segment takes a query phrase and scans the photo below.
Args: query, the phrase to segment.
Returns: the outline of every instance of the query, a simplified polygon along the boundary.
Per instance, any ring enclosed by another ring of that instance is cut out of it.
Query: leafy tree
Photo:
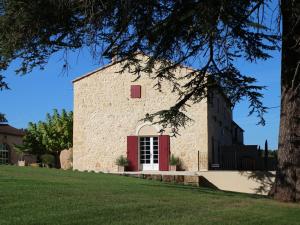
[[[40,159],[42,155],[47,154],[51,154],[55,156],[56,162],[56,166],[59,167],[60,166],[59,159],[59,155],[62,150],[67,149],[72,147],[73,131],[73,112],[67,112],[64,110],[60,113],[56,110],[54,110],[53,115],[47,114],[45,122],[39,121],[37,124],[33,123],[29,123],[23,142],[23,146],[16,146],[18,150],[27,153],[36,154]]]
[[[9,89],[8,85],[7,84],[4,80],[4,78],[1,74],[0,76],[0,91],[4,90],[5,89]],[[7,121],[4,114],[0,113],[0,123],[3,122],[7,122]],[[0,67],[1,69],[1,65]]]
[[[44,146],[42,141],[43,137],[42,129],[41,128],[42,122],[38,122],[37,124],[30,122],[26,130],[26,134],[23,138],[23,145],[16,145],[15,148],[17,150],[20,152],[24,153],[33,154],[37,156],[38,158],[39,159],[41,155],[45,153],[47,151],[45,146]]]
[[[92,0],[73,1],[69,0],[48,0],[40,1],[18,0],[7,0],[2,2],[0,21],[0,70],[6,70],[12,61],[18,58],[22,61],[16,72],[26,74],[36,67],[43,68],[53,53],[89,47],[95,56],[116,57],[123,62],[123,68],[121,72],[130,67],[132,72],[138,77],[145,73],[153,72],[151,78],[157,81],[156,87],[160,90],[163,79],[173,83],[172,91],[178,94],[178,101],[173,107],[148,115],[147,119],[160,123],[164,128],[169,127],[176,133],[191,120],[185,113],[189,105],[197,103],[207,97],[210,90],[218,90],[224,92],[234,105],[245,96],[249,101],[250,114],[256,113],[260,123],[264,124],[263,116],[266,110],[261,101],[263,87],[255,85],[256,81],[251,75],[242,74],[235,65],[237,58],[251,62],[261,59],[266,61],[270,56],[268,51],[278,49],[280,37],[266,23],[266,19],[269,0],[183,0],[104,0],[100,1]],[[291,202],[299,200],[300,186],[298,181],[300,177],[299,108],[299,63],[299,25],[299,0],[283,0],[280,5],[282,20],[282,94],[280,135],[278,159],[279,165],[276,179],[275,198]],[[187,64],[192,60],[199,65],[197,69],[182,77],[176,77],[173,72],[181,64]],[[136,56],[137,52],[145,53],[148,57],[147,62],[142,65]],[[158,60],[160,65],[153,70]]]

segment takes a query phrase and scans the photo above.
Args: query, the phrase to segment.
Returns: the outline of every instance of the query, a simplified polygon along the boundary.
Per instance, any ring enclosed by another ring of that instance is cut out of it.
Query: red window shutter
[[[136,136],[127,136],[127,159],[129,160],[129,164],[128,169],[130,171],[138,171],[138,137]]]
[[[141,98],[141,85],[131,85],[131,98]]]
[[[169,170],[169,166],[170,148],[170,136],[168,135],[160,135],[159,138],[159,170],[162,171],[167,171]]]

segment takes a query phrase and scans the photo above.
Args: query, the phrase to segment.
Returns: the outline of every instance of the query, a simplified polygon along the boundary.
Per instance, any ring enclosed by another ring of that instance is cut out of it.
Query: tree
[[[61,150],[68,149],[72,147],[73,139],[73,113],[71,112],[67,113],[64,109],[60,115],[57,110],[54,110],[54,111],[53,115],[47,114],[47,117],[46,122],[42,123],[42,127],[43,137],[42,142],[48,152],[53,154],[55,157],[57,165],[58,166],[60,165],[59,160],[59,155]]]
[[[278,169],[276,174],[275,193],[275,198],[284,201],[300,201],[300,120],[300,48],[300,2],[296,0],[286,0],[281,1],[282,23],[282,46],[281,79],[281,102],[280,125],[278,157]]]
[[[24,153],[28,153],[36,155],[40,158],[45,154],[51,154],[55,156],[56,162],[56,167],[60,168],[59,155],[61,150],[68,149],[72,147],[73,139],[73,112],[67,112],[64,110],[60,113],[56,110],[54,110],[53,115],[47,114],[45,122],[39,121],[37,124],[33,123],[29,123],[26,133],[25,137],[23,139],[23,145],[19,146],[16,146],[18,150],[22,151]]]
[[[45,146],[44,146],[42,141],[43,137],[42,126],[42,122],[38,122],[37,124],[30,122],[27,127],[25,136],[23,138],[23,144],[21,145],[16,145],[15,148],[18,152],[28,154],[32,154],[36,155],[39,160],[41,155],[46,153],[47,151]]]
[[[258,147],[258,154],[259,158],[263,156],[262,151],[260,145]]]
[[[6,70],[12,61],[20,59],[21,63],[16,72],[26,74],[36,67],[43,68],[52,54],[61,50],[66,51],[89,47],[95,57],[103,56],[108,58],[117,57],[123,66],[121,72],[128,69],[138,77],[151,74],[150,78],[157,81],[156,88],[160,90],[164,79],[174,84],[172,90],[178,96],[178,101],[173,107],[145,116],[148,120],[159,123],[165,128],[170,127],[176,135],[182,126],[186,126],[191,120],[186,114],[189,105],[197,103],[209,96],[210,90],[224,92],[234,105],[243,98],[248,98],[250,114],[255,113],[259,119],[259,123],[264,124],[263,116],[266,110],[261,101],[262,96],[261,91],[264,87],[256,85],[256,80],[250,75],[241,74],[234,64],[239,58],[252,62],[260,59],[265,60],[270,57],[269,51],[278,49],[280,37],[266,24],[265,13],[268,7],[269,0],[200,0],[138,0],[104,0],[100,1],[92,0],[87,1],[57,0],[32,1],[26,0],[7,0],[2,3],[2,13],[0,17],[0,70]],[[299,29],[299,3],[295,0],[285,0],[281,5],[283,24],[283,45],[281,125],[279,153],[279,169],[276,184],[275,198],[283,200],[297,201],[300,185],[295,181],[299,180],[299,160],[299,109],[295,108],[299,100]],[[173,72],[182,64],[188,64],[193,59],[199,66],[184,77],[176,77]],[[136,56],[137,52],[147,55],[147,62],[142,64]],[[293,141],[287,138],[293,136]]]
[[[5,89],[9,89],[7,84],[4,80],[4,77],[0,75],[0,91],[4,90]],[[0,123],[3,122],[7,122],[7,119],[6,119],[4,114],[0,113]]]
[[[264,167],[267,172],[268,170],[268,160],[269,154],[268,143],[266,139],[265,143],[264,156]]]

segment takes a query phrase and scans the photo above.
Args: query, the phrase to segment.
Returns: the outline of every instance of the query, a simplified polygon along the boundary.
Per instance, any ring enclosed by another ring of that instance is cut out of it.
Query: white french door
[[[158,137],[140,137],[139,140],[139,144],[140,152],[139,156],[140,160],[140,166],[141,170],[159,170],[159,166],[158,162],[159,158],[159,152]]]

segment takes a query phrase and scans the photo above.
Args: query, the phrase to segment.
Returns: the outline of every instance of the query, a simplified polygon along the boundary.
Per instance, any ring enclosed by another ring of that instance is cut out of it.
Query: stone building
[[[161,93],[154,88],[155,80],[149,78],[149,74],[142,74],[140,79],[134,82],[136,77],[129,72],[118,73],[121,68],[119,64],[111,64],[73,80],[74,90],[73,168],[79,170],[89,170],[110,172],[117,171],[116,159],[121,155],[126,156],[130,162],[128,170],[132,171],[149,170],[159,170],[164,171],[169,169],[169,158],[171,154],[179,157],[182,162],[182,169],[188,171],[208,170],[214,165],[220,163],[220,152],[221,146],[228,146],[232,144],[235,137],[243,145],[242,129],[232,120],[232,111],[230,103],[224,95],[215,93],[211,101],[204,100],[188,108],[187,115],[194,120],[189,126],[180,129],[180,135],[173,137],[171,132],[167,130],[161,135],[159,125],[141,121],[147,113],[153,113],[164,109],[168,109],[175,104],[178,96],[171,92],[171,84],[163,82]],[[188,74],[192,69],[179,66],[176,72],[180,75]]]
[[[24,135],[25,134],[23,130],[20,130],[13,127],[5,123],[0,123],[0,164],[16,164],[18,161],[18,155],[14,150],[14,145],[18,145],[22,144],[22,139]]]
[[[25,161],[23,162],[27,165],[36,162],[36,156],[27,154],[20,154],[16,152],[14,146],[17,145],[21,145],[23,137],[25,134],[24,130],[13,127],[6,123],[0,123],[0,165],[3,164],[12,164],[17,165],[19,160],[20,161]]]

